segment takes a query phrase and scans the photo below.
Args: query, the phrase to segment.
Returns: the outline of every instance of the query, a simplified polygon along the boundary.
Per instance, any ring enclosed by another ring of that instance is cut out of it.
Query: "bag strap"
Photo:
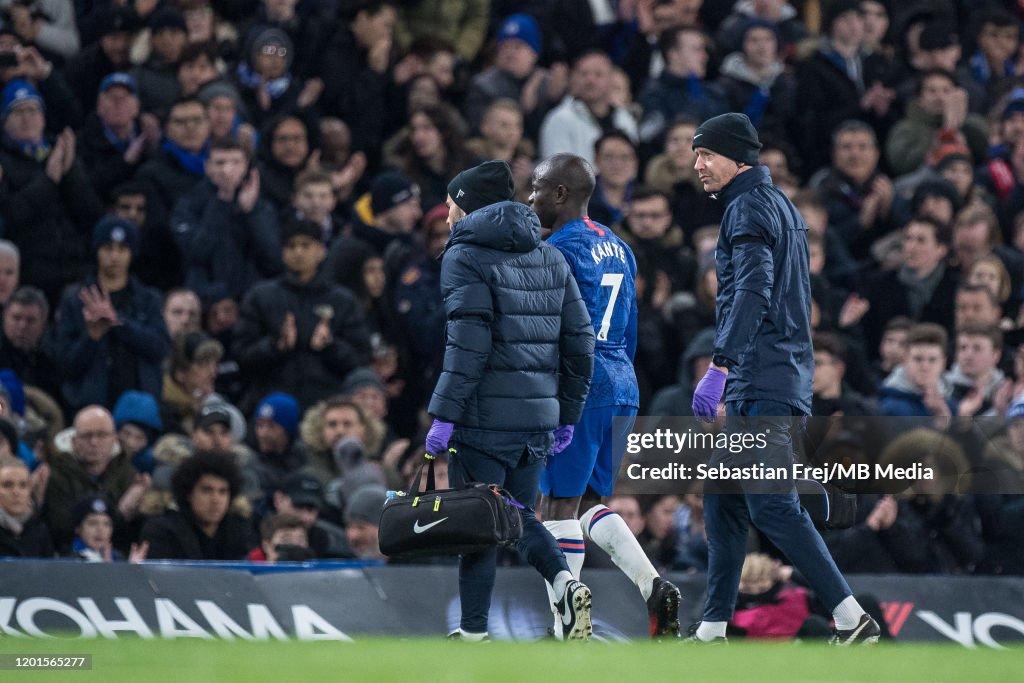
[[[419,493],[418,489],[424,467],[427,466],[427,479],[425,492],[433,491],[436,487],[435,472],[435,463],[437,456],[428,453],[424,453],[424,459],[410,481],[410,485],[406,493],[409,496],[413,496]],[[449,466],[454,462],[456,466],[461,468],[464,476],[464,481],[467,486],[479,483],[471,474],[462,458],[457,457],[457,450],[454,448],[448,448]]]
[[[405,494],[409,496],[413,496],[417,494],[424,466],[427,466],[427,479],[425,492],[433,491],[436,487],[435,474],[435,466],[436,456],[425,452],[423,461],[410,481],[409,487]]]
[[[463,459],[458,457],[458,451],[454,448],[448,448],[449,466],[454,462],[456,462],[458,467],[462,469],[464,485],[469,486],[473,484],[480,483],[471,474]]]

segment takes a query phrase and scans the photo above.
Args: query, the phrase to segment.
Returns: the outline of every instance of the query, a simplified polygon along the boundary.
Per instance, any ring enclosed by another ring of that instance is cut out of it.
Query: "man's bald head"
[[[541,162],[534,173],[538,179],[545,180],[555,185],[564,185],[573,201],[583,200],[588,202],[595,188],[595,171],[589,162],[581,156],[565,153],[556,154]]]
[[[101,406],[93,405],[81,409],[76,415],[73,422],[74,432],[72,439],[73,455],[87,472],[94,476],[102,474],[113,457],[116,438],[115,425],[111,413]]]
[[[556,154],[541,162],[535,169],[531,183],[532,189],[529,201],[531,206],[537,214],[544,229],[556,230],[566,223],[585,216],[590,199],[595,187],[595,176],[593,168],[589,162],[581,157],[570,154]]]
[[[104,407],[97,405],[90,405],[80,410],[75,416],[73,425],[76,430],[87,430],[91,427],[96,426],[108,426],[112,427],[114,423],[111,413]]]

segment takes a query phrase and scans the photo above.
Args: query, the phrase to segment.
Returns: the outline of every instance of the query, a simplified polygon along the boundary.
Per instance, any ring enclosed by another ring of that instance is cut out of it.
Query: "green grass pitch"
[[[1000,651],[985,649],[969,650],[957,645],[891,644],[869,649],[838,650],[815,644],[774,644],[733,642],[726,646],[703,647],[680,643],[562,643],[494,642],[483,644],[453,643],[441,639],[367,639],[349,643],[280,641],[118,640],[29,640],[0,637],[0,653],[51,654],[92,654],[92,671],[2,671],[0,681],[117,681],[192,683],[198,681],[257,683],[287,681],[322,683],[327,681],[429,683],[493,682],[616,683],[739,681],[811,683],[864,681],[874,683],[1021,681],[1024,668],[1024,647]]]

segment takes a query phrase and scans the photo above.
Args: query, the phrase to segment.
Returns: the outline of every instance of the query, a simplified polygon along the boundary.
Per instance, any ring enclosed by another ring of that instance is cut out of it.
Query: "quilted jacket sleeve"
[[[483,375],[492,347],[492,324],[494,320],[493,300],[490,288],[473,262],[472,250],[455,248],[447,253],[442,262],[441,285],[446,311],[446,347],[442,370],[427,411],[439,419],[458,424],[464,413],[467,400],[473,395]]]

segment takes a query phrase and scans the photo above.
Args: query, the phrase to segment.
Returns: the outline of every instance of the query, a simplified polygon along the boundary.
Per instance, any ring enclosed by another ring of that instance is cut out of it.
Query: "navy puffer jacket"
[[[541,241],[539,219],[526,205],[503,201],[473,212],[455,225],[442,261],[441,286],[446,308],[446,349],[443,368],[428,408],[433,416],[455,424],[454,441],[515,464],[527,448],[533,456],[547,456],[552,444],[551,431],[560,424],[576,424],[586,401],[593,370],[594,335],[590,317],[568,265],[560,251]]]

